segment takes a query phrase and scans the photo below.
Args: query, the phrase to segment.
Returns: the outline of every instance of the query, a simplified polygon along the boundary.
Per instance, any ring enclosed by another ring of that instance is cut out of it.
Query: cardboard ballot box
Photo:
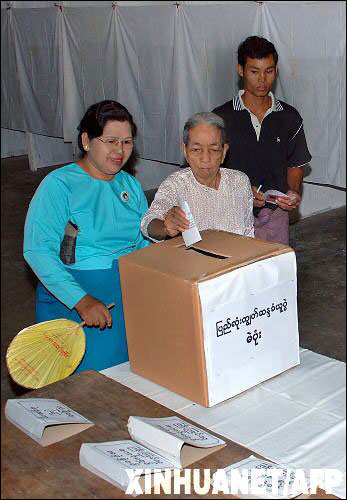
[[[207,230],[201,231],[202,241],[187,249],[181,237],[158,243],[119,258],[119,263],[130,365],[132,371],[179,394],[204,406],[212,406],[233,396],[298,364],[299,360],[299,347],[297,315],[296,261],[294,252],[289,246],[242,236],[222,231]]]

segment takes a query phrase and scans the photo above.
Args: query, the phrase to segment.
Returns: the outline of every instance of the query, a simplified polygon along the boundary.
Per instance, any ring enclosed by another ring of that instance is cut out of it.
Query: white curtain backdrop
[[[342,1],[316,2],[244,2],[215,5],[208,3],[204,5],[183,3],[177,6],[172,4],[139,6],[106,5],[102,1],[95,6],[67,7],[84,2],[61,2],[64,6],[39,8],[13,8],[1,10],[2,46],[1,127],[60,138],[73,143],[77,135],[76,128],[86,108],[92,103],[109,98],[118,100],[132,112],[139,129],[137,148],[142,158],[174,163],[182,162],[180,147],[183,124],[193,112],[209,110],[233,97],[239,88],[236,70],[236,54],[238,43],[251,34],[262,35],[274,42],[279,54],[279,74],[275,91],[278,97],[295,106],[303,117],[307,141],[312,155],[311,172],[304,180],[342,187],[346,187],[346,50],[345,25],[346,3]]]

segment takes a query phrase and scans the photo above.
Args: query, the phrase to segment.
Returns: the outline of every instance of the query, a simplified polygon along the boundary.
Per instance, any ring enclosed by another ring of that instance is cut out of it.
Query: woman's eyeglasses
[[[121,146],[125,149],[131,149],[134,145],[135,139],[131,138],[122,139],[114,137],[112,138],[102,138],[98,137],[95,139],[97,139],[105,144],[110,147],[117,147]]]

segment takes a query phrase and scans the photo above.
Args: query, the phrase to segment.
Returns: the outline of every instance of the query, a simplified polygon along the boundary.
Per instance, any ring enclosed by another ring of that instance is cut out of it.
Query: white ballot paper
[[[252,499],[256,498],[265,499],[289,499],[294,498],[300,495],[309,493],[309,476],[304,470],[300,469],[295,470],[286,468],[282,466],[263,459],[259,459],[252,455],[246,459],[230,465],[223,469],[220,469],[213,475],[212,482],[216,489],[219,483],[227,481],[230,494],[235,495],[239,498],[243,498]],[[300,471],[301,477],[296,477]]]
[[[183,201],[180,205],[180,207],[185,213],[186,217],[188,220],[190,224],[189,229],[186,230],[182,232],[182,236],[184,240],[186,247],[190,246],[197,242],[202,240],[200,233],[197,228],[194,219],[187,202]]]
[[[288,195],[280,191],[276,190],[269,190],[264,193],[264,194],[266,198],[266,202],[274,204],[277,204],[276,199],[277,196],[288,198],[290,198]]]
[[[94,425],[92,422],[59,401],[55,399],[28,398],[22,399],[9,399],[6,404],[5,409],[5,415],[8,420],[42,446],[46,446],[71,436],[84,430]]]

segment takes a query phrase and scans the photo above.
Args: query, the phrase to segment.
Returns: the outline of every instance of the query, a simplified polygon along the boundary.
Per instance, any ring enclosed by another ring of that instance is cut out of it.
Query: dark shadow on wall
[[[333,189],[337,191],[341,191],[346,193],[346,188],[330,184],[317,182],[305,181],[305,177],[306,177],[312,172],[312,168],[310,164],[308,163],[303,167],[304,169],[304,173],[303,190],[305,184],[323,187],[329,188]],[[300,213],[300,206],[299,209],[294,210],[291,212],[289,212],[289,220],[290,224],[293,224],[299,221],[302,217]]]

